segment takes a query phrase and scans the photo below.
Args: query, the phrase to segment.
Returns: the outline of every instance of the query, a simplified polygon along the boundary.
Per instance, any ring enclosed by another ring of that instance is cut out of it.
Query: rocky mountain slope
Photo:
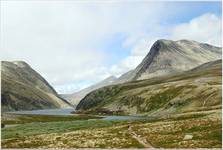
[[[134,69],[129,71],[118,78],[113,80],[112,84],[116,84],[123,83],[136,80],[148,79],[153,77],[169,75],[174,74],[191,69],[204,63],[211,61],[216,60],[221,58],[221,48],[217,47],[207,44],[194,41],[184,40],[175,41],[167,40],[157,40],[153,45],[150,50],[148,54],[138,66]],[[77,104],[82,98],[92,91],[107,85],[111,85],[108,83],[105,84],[95,85],[70,95],[63,95],[64,98],[70,100],[73,104]]]
[[[222,65],[221,60],[217,60],[217,61],[206,63],[202,65],[191,70],[173,75],[168,75],[161,77],[155,77],[150,79],[130,82],[122,84],[108,86],[94,91],[87,95],[78,105],[76,109],[81,113],[114,114],[148,114],[152,115],[165,114],[188,112],[206,110],[217,109],[221,109],[221,97],[222,71]]]
[[[41,109],[56,108],[60,108],[69,107],[71,106],[68,102],[61,98],[60,98],[56,92],[43,77],[34,70],[26,63],[22,61],[16,61],[10,62],[6,61],[2,61],[1,64],[1,105],[2,111],[7,111],[28,110]]]
[[[221,49],[220,47],[216,47],[208,44],[196,42],[197,41],[181,40],[177,41],[165,40],[159,40],[154,43],[146,57],[143,60],[135,69],[120,77],[121,82],[124,81],[129,81],[147,79],[154,77],[168,75],[173,74],[191,69],[204,63],[215,60],[220,59],[221,59]]]
[[[111,76],[107,78],[98,83],[88,87],[72,94],[62,94],[61,96],[67,100],[74,105],[77,105],[80,101],[83,98],[89,93],[95,90],[105,86],[113,84],[118,79],[114,76]]]

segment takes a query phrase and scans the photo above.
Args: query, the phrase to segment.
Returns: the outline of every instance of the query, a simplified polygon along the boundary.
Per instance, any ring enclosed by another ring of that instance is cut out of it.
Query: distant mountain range
[[[178,73],[189,70],[202,64],[207,62],[216,60],[221,58],[221,48],[204,43],[200,43],[195,41],[185,40],[174,41],[170,40],[159,40],[154,43],[146,57],[143,60],[135,69],[129,71],[118,78],[113,77],[113,76],[106,79],[99,83],[77,92],[73,93],[74,94],[62,95],[62,96],[67,99],[73,104],[76,105],[83,98],[89,93],[95,90],[103,87],[109,85],[123,83],[138,80],[148,79],[150,78],[168,75],[172,75]]]
[[[79,91],[72,94],[61,94],[61,98],[62,97],[67,100],[74,105],[77,105],[80,101],[83,98],[89,93],[95,90],[105,86],[113,84],[118,79],[115,76],[111,76],[107,78],[98,83],[88,87],[84,89]]]
[[[11,62],[7,61],[1,61],[1,109],[3,112],[7,111],[30,110],[39,109],[60,108],[71,107],[72,105],[68,102],[60,97],[56,92],[43,77],[34,70],[26,63],[22,61],[15,61]]]

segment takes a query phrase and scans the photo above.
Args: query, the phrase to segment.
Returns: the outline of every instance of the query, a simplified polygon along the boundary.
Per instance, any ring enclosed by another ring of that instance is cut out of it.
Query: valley
[[[29,122],[12,127],[2,129],[2,148],[74,148],[72,147],[81,148],[142,148],[146,147],[163,148],[221,148],[221,109],[213,111],[204,111],[197,113],[186,113],[175,115],[167,116],[163,118],[158,118],[151,120],[144,119],[140,120],[128,120],[122,121],[93,119],[87,120],[76,120],[70,119],[61,121],[61,118],[53,121],[39,122]]]
[[[167,40],[159,40],[154,43],[149,52],[140,64],[134,69],[118,77],[109,77],[98,83],[73,94],[58,94],[46,80],[26,63],[22,61],[2,62],[1,75],[2,90],[1,115],[2,130],[1,135],[1,144],[2,148],[221,148],[222,144],[222,71],[221,48],[194,41],[184,40],[175,41]]]

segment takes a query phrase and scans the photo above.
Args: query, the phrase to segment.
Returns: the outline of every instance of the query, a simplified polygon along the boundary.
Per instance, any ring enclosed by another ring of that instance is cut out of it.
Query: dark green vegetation
[[[8,111],[26,110],[43,109],[69,107],[70,104],[64,100],[59,97],[56,92],[49,84],[44,78],[35,71],[27,64],[26,63],[21,61],[11,62],[2,61],[1,64],[1,109],[3,112]]]
[[[52,121],[52,120],[48,122],[47,121],[43,122],[37,122],[22,124],[18,125],[14,127],[10,127],[2,129],[2,139],[13,138],[19,138],[32,135],[37,135],[55,133],[63,133],[78,130],[85,128],[90,128],[103,127],[110,126],[114,123],[112,121],[98,120],[91,120],[79,121],[85,119],[79,119],[81,120],[68,118],[66,119],[61,119],[61,121],[57,118],[59,120],[55,121]],[[76,120],[77,121],[72,121],[72,120]]]
[[[108,86],[94,91],[89,94],[81,101],[77,107],[77,110],[82,113],[101,113],[97,110],[105,110],[119,112],[126,114],[144,114],[157,115],[178,113],[187,112],[193,112],[205,110],[212,110],[221,108],[221,86],[222,82],[221,69],[221,60],[216,61],[208,63],[186,72],[180,73],[176,75],[172,76],[167,76],[145,80],[135,81],[117,85]]]
[[[221,110],[216,111],[208,111],[196,113],[185,113],[177,115],[173,115],[167,118],[159,118],[152,120],[122,121],[90,120],[62,121],[38,123],[28,123],[2,129],[2,148],[140,148],[144,147],[140,141],[144,139],[144,143],[156,148],[220,148],[222,139],[221,131],[222,127],[221,122]],[[185,138],[190,134],[191,138]]]

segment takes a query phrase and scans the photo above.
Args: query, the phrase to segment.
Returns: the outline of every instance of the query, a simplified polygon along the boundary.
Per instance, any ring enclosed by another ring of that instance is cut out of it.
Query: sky
[[[0,18],[0,60],[14,61],[15,60],[22,60],[26,62],[34,69],[38,72],[60,93],[72,93],[88,86],[96,83],[112,75],[118,76],[136,67],[148,53],[153,43],[159,39],[168,39],[173,40],[188,39],[211,44],[217,46],[221,46],[221,17],[221,2],[212,2],[190,1],[186,2],[172,1],[167,2],[163,1],[109,1],[42,1],[32,0],[34,1],[1,1]]]

